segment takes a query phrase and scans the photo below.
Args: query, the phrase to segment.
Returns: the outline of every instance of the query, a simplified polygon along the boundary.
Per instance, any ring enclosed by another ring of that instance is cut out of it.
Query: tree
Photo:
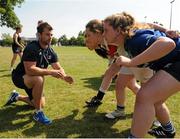
[[[71,37],[69,41],[69,45],[72,45],[70,46],[75,45],[76,47],[77,43],[77,40],[74,36],[72,37]]]
[[[84,32],[80,31],[76,40],[76,45],[80,46],[84,46],[85,44]]]
[[[78,35],[79,36],[84,36],[84,32],[82,31],[80,31]]]
[[[13,39],[9,33],[8,34],[4,33],[2,35],[2,43],[1,41],[2,46],[11,46],[13,41]]]
[[[85,45],[84,38],[84,32],[80,31],[77,38],[75,37],[74,36],[69,39],[65,36],[67,35],[63,35],[58,39],[58,43],[59,43],[63,46],[69,46],[67,45],[74,46],[84,46]]]
[[[69,45],[69,42],[66,36],[67,35],[63,35],[58,39],[58,43],[59,41],[61,45],[65,46]]]
[[[0,0],[0,26],[6,26],[14,29],[18,26],[20,26],[20,21],[14,12],[14,7],[18,6],[19,8],[21,5],[24,1],[25,0]]]
[[[56,45],[58,43],[58,39],[54,37],[53,36],[51,43],[51,45]]]

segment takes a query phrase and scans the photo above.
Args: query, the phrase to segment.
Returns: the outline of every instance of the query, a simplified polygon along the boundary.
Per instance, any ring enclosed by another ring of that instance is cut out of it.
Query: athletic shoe
[[[125,117],[125,113],[124,110],[119,110],[115,109],[117,110],[112,111],[114,112],[108,113],[104,116],[109,119],[113,119],[123,117]]]
[[[8,105],[9,105],[17,101],[16,98],[17,97],[19,96],[18,92],[15,91],[17,90],[13,90],[13,91],[10,95],[5,105],[5,106]]]
[[[161,126],[161,124],[158,120],[154,120],[152,126],[153,127],[157,127]]]
[[[162,128],[162,126],[159,126],[159,127],[152,129],[148,131],[149,134],[158,138],[174,138],[175,134],[176,134],[175,130],[172,132],[167,131]]]
[[[33,118],[34,120],[46,125],[48,125],[52,123],[52,119],[51,121],[48,117],[44,116],[46,115],[42,112],[44,111],[38,111],[40,112],[35,112]]]
[[[97,107],[102,104],[101,100],[98,99],[97,96],[94,96],[90,101],[86,101],[87,107]]]

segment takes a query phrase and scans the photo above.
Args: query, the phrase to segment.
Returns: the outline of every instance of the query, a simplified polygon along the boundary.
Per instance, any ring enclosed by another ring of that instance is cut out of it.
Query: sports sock
[[[175,129],[171,121],[170,121],[164,125],[162,125],[163,130],[170,132],[175,132]]]
[[[117,110],[122,111],[125,109],[125,106],[123,106],[117,105]]]
[[[97,95],[97,99],[102,100],[105,94],[105,93],[99,90]]]

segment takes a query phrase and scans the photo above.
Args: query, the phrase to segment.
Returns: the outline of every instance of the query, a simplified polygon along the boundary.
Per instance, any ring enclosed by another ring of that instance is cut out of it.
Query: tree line
[[[51,45],[64,46],[85,46],[84,37],[84,32],[80,31],[77,37],[74,37],[74,36],[69,39],[65,36],[67,35],[63,35],[59,38],[57,38],[53,37],[52,40]],[[2,36],[2,40],[0,40],[0,46],[6,47],[10,47],[12,45],[13,41],[13,40],[12,36],[8,33],[3,33]],[[22,43],[26,44],[30,41],[25,40],[21,40],[23,41]]]
[[[84,32],[80,31],[77,37],[74,37],[74,36],[69,39],[65,36],[67,35],[62,35],[58,40],[59,43],[63,46],[85,46],[85,43]]]

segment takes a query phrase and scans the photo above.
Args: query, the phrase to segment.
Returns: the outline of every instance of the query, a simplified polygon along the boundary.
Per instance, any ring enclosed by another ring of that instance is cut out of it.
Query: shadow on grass
[[[85,85],[83,86],[85,87],[92,88],[90,89],[98,90],[101,84],[103,78],[101,77],[92,77],[90,78],[84,78],[80,79],[83,80]],[[113,91],[115,87],[114,84],[115,86],[114,80],[113,82],[108,90],[111,91]]]
[[[0,73],[7,72],[8,70],[8,73],[6,74],[4,73],[4,75],[1,75],[0,78],[6,77],[10,77],[11,75],[11,74],[10,70],[5,69],[1,69],[0,72]]]
[[[114,138],[127,137],[129,133],[129,130],[119,133],[119,130],[113,128],[113,126],[118,120],[119,119],[113,120],[108,120],[104,118],[105,113],[100,113],[96,112],[96,108],[91,108],[89,109],[85,108],[85,110],[82,114],[82,118],[80,119],[75,117],[78,115],[79,111],[78,109],[73,110],[71,114],[66,117],[58,118],[54,119],[52,124],[48,126],[47,126],[37,123],[31,128],[23,131],[23,134],[29,137],[33,137],[40,136],[45,134],[45,137],[50,138],[69,138],[73,137],[82,138]]]
[[[10,74],[4,74],[6,75],[1,75],[0,78],[9,77],[12,75]]]
[[[11,131],[21,129],[29,123],[33,121],[31,119],[32,113],[32,112],[27,110],[32,110],[30,109],[32,108],[27,105],[13,105],[9,106],[5,106],[1,107],[0,112],[0,122],[1,124],[0,128],[0,132]],[[29,119],[25,121],[25,120],[22,121],[21,119],[25,119],[25,118]]]
[[[126,138],[129,136],[130,132],[130,128],[127,129],[120,132],[121,135],[125,137],[123,138],[127,137]]]
[[[0,72],[5,72],[10,70],[1,69]]]

